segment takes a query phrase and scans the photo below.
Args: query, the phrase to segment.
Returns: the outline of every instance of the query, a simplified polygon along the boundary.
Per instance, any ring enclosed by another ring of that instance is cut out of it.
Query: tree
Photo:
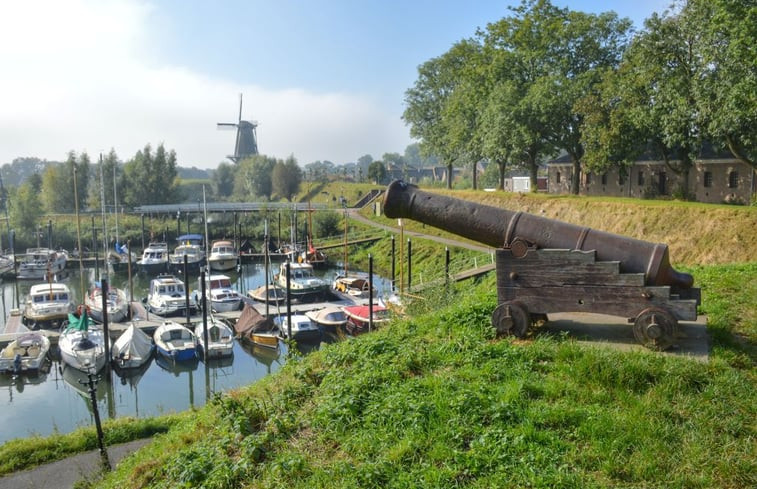
[[[66,163],[48,166],[41,178],[43,198],[42,203],[44,210],[53,213],[73,213],[76,207],[74,199],[74,172],[76,172],[77,192],[79,209],[85,209],[88,196],[90,165],[89,156],[84,152],[77,158],[75,151],[70,151]]]
[[[275,158],[262,155],[256,155],[239,162],[234,185],[234,191],[233,193],[235,200],[241,201],[248,200],[254,197],[264,197],[270,202],[273,191],[272,178],[273,170],[277,162]]]
[[[299,191],[302,180],[302,172],[294,156],[289,156],[285,162],[281,161],[277,162],[273,169],[272,181],[274,192],[292,203],[294,197]]]
[[[143,150],[137,152],[135,156],[124,165],[124,203],[131,206],[172,203],[176,198],[176,184],[177,170],[176,155],[173,150],[166,152],[164,147],[161,143],[153,155],[151,147],[148,143]]]
[[[220,198],[228,198],[233,194],[235,177],[235,173],[238,168],[239,167],[225,162],[221,162],[212,174],[212,179],[216,194]]]
[[[12,228],[18,230],[26,236],[30,237],[35,235],[39,221],[43,213],[42,206],[39,197],[41,185],[41,179],[37,173],[36,177],[32,176],[23,184],[16,188],[12,197],[9,216]]]
[[[737,0],[691,0],[684,7],[691,21],[699,28],[702,41],[700,53],[704,70],[695,76],[693,89],[697,104],[697,111],[700,115],[712,141],[728,148],[735,157],[757,169],[757,80],[757,9],[753,3]]]
[[[386,183],[387,171],[385,165],[382,161],[373,161],[368,168],[367,176],[377,185]]]

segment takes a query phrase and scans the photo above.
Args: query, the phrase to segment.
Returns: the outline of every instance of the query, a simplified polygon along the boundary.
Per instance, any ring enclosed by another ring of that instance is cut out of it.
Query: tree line
[[[671,170],[687,178],[696,156],[710,143],[757,169],[757,6],[742,0],[678,0],[662,14],[653,13],[639,33],[633,31],[631,21],[612,12],[589,14],[555,6],[548,0],[524,0],[511,14],[478,30],[473,37],[456,42],[447,52],[420,65],[414,86],[406,91],[403,117],[424,153],[438,155],[447,166],[473,165],[473,184],[476,188],[475,164],[484,159],[499,166],[499,187],[503,189],[506,166],[527,167],[535,190],[538,165],[548,157],[569,154],[573,164],[571,191],[577,194],[581,172],[602,172],[614,165],[624,170],[643,153],[666,162]]]

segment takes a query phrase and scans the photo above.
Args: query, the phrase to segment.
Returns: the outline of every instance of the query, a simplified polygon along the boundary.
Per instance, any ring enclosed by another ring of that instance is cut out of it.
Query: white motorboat
[[[6,346],[0,353],[0,373],[5,372],[17,374],[28,372],[38,371],[47,359],[50,346],[50,342],[46,335],[38,332],[28,332],[17,337]]]
[[[18,279],[43,280],[61,273],[65,270],[68,254],[64,251],[41,247],[35,248],[28,248],[24,256],[19,262],[17,276]]]
[[[67,319],[69,314],[74,311],[74,304],[71,295],[70,290],[66,284],[51,282],[32,285],[26,300],[22,318],[22,322],[33,329],[41,327],[58,327]]]
[[[354,298],[369,298],[371,285],[369,279],[368,274],[362,274],[354,273],[347,275],[339,273],[335,277],[332,284],[333,290]],[[373,296],[377,298],[377,291],[376,287],[373,287]]]
[[[164,357],[173,361],[187,361],[197,359],[196,343],[196,336],[190,329],[174,321],[165,321],[156,328],[153,337],[158,353]]]
[[[58,344],[62,362],[78,370],[85,372],[97,372],[104,366],[106,361],[104,343],[104,335],[102,329],[97,326],[87,314],[85,308],[80,308],[81,313],[79,317],[72,314],[68,315],[68,324],[65,324],[59,338]]]
[[[137,261],[137,267],[139,271],[150,276],[158,275],[167,271],[169,256],[169,252],[167,244],[164,242],[150,242],[146,248],[143,251],[142,257]]]
[[[147,307],[150,312],[163,316],[178,315],[186,314],[188,307],[191,313],[197,311],[197,304],[193,295],[187,295],[184,282],[175,276],[167,274],[162,274],[151,280],[148,293],[147,302]]]
[[[122,369],[138,368],[151,359],[154,346],[151,338],[133,323],[116,339],[111,348],[111,357],[114,365]]]
[[[312,341],[319,341],[321,337],[321,332],[317,325],[307,316],[303,314],[291,314],[291,337],[297,341],[307,342]],[[282,315],[274,320],[278,327],[283,337],[289,338],[290,323],[286,315]]]
[[[184,273],[184,260],[186,255],[187,273],[198,273],[205,264],[206,259],[205,252],[203,245],[203,236],[199,234],[188,234],[177,237],[178,244],[175,248],[173,253],[169,255],[169,271],[173,273]]]
[[[241,309],[242,297],[232,286],[231,278],[225,275],[219,274],[212,274],[206,278],[206,299],[210,305],[211,311],[216,312],[227,312]],[[201,298],[200,294],[201,288],[202,276],[198,280],[198,286],[195,292],[195,300],[200,305]]]
[[[130,308],[130,304],[125,291],[119,288],[113,287],[109,285],[106,300],[106,309],[109,323],[115,323],[124,321],[129,316]],[[85,305],[89,308],[92,318],[99,322],[103,322],[103,293],[100,282],[96,282],[85,297]]]
[[[341,306],[331,305],[323,308],[306,312],[305,315],[323,330],[334,332],[340,328],[345,326],[348,320],[348,317]]]
[[[212,243],[211,249],[208,258],[208,263],[211,270],[220,271],[227,271],[235,269],[237,265],[239,256],[234,244],[229,240],[217,240]]]
[[[286,291],[287,289],[286,264],[288,263],[290,267],[289,276],[289,293],[294,300],[307,300],[319,298],[323,298],[328,291],[329,285],[327,281],[315,275],[311,264],[305,262],[301,263],[283,262],[280,267],[280,271],[276,277],[276,284]]]
[[[210,314],[207,318],[207,332],[208,338],[206,359],[225,357],[233,354],[233,348],[234,332],[226,323]],[[205,339],[205,326],[201,321],[195,328],[195,333],[199,349],[203,356],[206,350]]]

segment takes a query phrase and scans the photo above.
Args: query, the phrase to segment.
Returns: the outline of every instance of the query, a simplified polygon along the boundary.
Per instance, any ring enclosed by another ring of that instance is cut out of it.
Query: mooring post
[[[103,278],[101,282],[102,300],[102,319],[103,323],[104,345],[106,364],[109,371],[110,366],[110,346],[109,329],[108,312],[107,310],[109,285],[107,279]]]
[[[185,297],[186,319],[186,323],[188,327],[190,324],[190,298],[189,294],[188,271],[188,255],[184,253],[183,258],[183,269],[184,277],[186,281],[185,286]]]
[[[290,284],[291,275],[290,270],[290,262],[288,258],[285,264],[286,270],[286,302],[287,324],[287,337],[290,341],[292,339],[291,318],[291,307]]]
[[[393,293],[395,290],[395,237],[393,234],[391,237],[391,289]]]
[[[208,346],[209,340],[208,335],[207,312],[208,307],[207,307],[206,284],[206,276],[205,274],[207,269],[203,269],[201,275],[201,287],[202,291],[201,295],[202,305],[203,336],[204,342],[204,357],[207,363],[208,353]]]
[[[369,312],[368,331],[371,332],[373,328],[373,259],[371,254],[368,255],[369,267],[369,278],[368,276],[369,284]]]
[[[450,272],[450,251],[448,247],[445,247],[445,286],[449,286]]]
[[[407,253],[408,271],[407,288],[409,293],[411,288],[411,284],[412,270],[411,266],[412,262],[412,251],[411,240],[412,239],[408,238],[407,243]]]

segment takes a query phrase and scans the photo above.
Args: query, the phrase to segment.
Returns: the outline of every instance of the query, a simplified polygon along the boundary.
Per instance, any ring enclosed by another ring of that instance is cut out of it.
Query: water
[[[177,367],[166,363],[156,355],[147,365],[131,376],[121,376],[115,369],[108,378],[103,370],[97,388],[97,403],[101,419],[124,417],[149,417],[202,406],[216,393],[249,384],[280,368],[286,359],[286,346],[281,344],[278,351],[235,342],[233,358],[207,365],[203,362],[184,364]],[[0,443],[12,439],[36,434],[44,436],[57,432],[66,433],[82,426],[93,425],[94,419],[89,393],[79,381],[86,381],[86,375],[74,369],[63,366],[52,348],[53,355],[48,370],[37,375],[15,377],[0,373]],[[242,293],[264,284],[265,274],[262,264],[244,265],[240,273],[235,272],[227,273]],[[32,283],[8,281],[2,284],[2,319],[22,302]],[[149,279],[138,275],[132,278],[135,301],[145,297]],[[75,269],[64,280],[78,298],[82,297],[79,272]],[[110,275],[110,283],[128,290],[128,276]],[[95,270],[85,269],[85,286],[95,278]],[[306,353],[320,345],[300,345],[301,352]],[[189,279],[190,291],[198,287],[196,276]],[[333,277],[334,269],[323,271],[325,277]],[[387,283],[379,278],[377,285],[380,291]],[[336,338],[325,337],[323,341],[334,341]]]

